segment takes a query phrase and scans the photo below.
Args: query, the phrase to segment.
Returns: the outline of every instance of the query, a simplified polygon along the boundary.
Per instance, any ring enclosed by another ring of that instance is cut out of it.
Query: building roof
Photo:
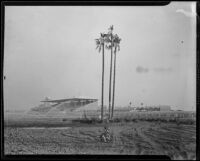
[[[96,101],[99,99],[85,98],[79,98],[75,97],[75,98],[64,99],[50,100],[44,100],[40,102],[45,102],[58,103],[70,101]]]

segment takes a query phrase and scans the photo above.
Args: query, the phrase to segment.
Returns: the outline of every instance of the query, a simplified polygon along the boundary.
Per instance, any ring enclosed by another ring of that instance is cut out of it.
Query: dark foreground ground
[[[52,128],[48,127],[44,128],[10,127],[5,127],[4,133],[5,149],[5,154],[120,154],[143,155],[168,155],[172,159],[196,159],[196,125],[187,125],[181,124],[179,125],[174,123],[138,121],[136,122],[113,123],[109,125],[111,133],[113,136],[113,141],[109,143],[104,143],[100,141],[99,136],[103,131],[102,125],[95,125],[91,124],[86,126],[73,126],[66,128]]]

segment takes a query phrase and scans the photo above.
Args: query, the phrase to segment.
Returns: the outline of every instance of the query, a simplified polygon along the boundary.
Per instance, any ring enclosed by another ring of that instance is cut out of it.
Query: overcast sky
[[[116,85],[116,96],[115,98],[117,106],[127,106],[131,100],[132,105],[138,105],[142,102],[146,105],[171,105],[173,109],[194,110],[196,106],[196,62],[196,31],[195,2],[173,2],[166,6],[106,6],[17,6],[6,6],[5,12],[4,74],[6,77],[4,84],[4,109],[29,109],[39,104],[39,102],[47,96],[54,99],[70,98],[76,96],[85,96],[99,99],[100,105],[101,93],[101,82],[102,56],[96,49],[94,38],[99,38],[100,32],[107,32],[110,25],[114,25],[114,33],[118,34],[122,40],[120,45],[121,49],[117,54]],[[108,96],[110,51],[105,51],[105,104],[108,105]]]

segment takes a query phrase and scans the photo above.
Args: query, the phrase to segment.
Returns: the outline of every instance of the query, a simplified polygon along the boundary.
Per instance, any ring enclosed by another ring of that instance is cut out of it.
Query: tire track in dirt
[[[59,153],[64,154],[68,153],[72,150],[74,153],[79,150],[78,149],[76,146],[77,145],[79,145],[85,141],[77,138],[74,140],[70,138],[74,135],[69,135],[70,139],[62,138],[63,137],[59,135],[62,134],[57,131],[57,138],[52,137],[53,134],[54,136],[54,130],[52,133],[52,130],[47,140],[46,139],[44,140],[41,138],[37,138],[41,141],[37,142],[41,150],[39,152],[40,153],[55,154]],[[71,146],[72,145],[75,147],[71,148]],[[42,150],[44,152],[40,152]],[[31,135],[28,136],[32,137]]]
[[[132,148],[132,152],[137,155],[144,154],[150,154],[154,153],[155,149],[155,143],[154,143],[148,138],[144,135],[143,131],[145,131],[147,129],[146,126],[143,125],[142,127],[130,127],[123,132],[123,131],[120,133],[121,137],[120,136],[121,141],[126,148]]]
[[[161,147],[161,146],[152,140],[149,136],[145,134],[145,131],[149,131],[147,130],[151,129],[145,126],[141,127],[138,127],[134,129],[136,133],[137,136],[138,134],[140,138],[141,137],[142,142],[144,142],[148,145],[146,150],[152,153],[153,152],[155,154],[158,148],[159,150]]]
[[[175,128],[164,127],[162,130],[164,130],[160,133],[162,134],[165,135],[163,134],[167,134],[171,137],[169,138],[175,138],[181,142],[196,142],[196,137],[195,133],[197,132],[188,132],[186,128],[185,130],[183,129]]]
[[[61,140],[62,141],[56,140],[55,140],[52,138],[48,138],[47,140],[40,137],[38,138],[34,138],[36,137],[32,136],[32,133],[30,134],[31,131],[27,132],[27,130],[25,133],[24,129],[21,133],[18,134],[21,136],[26,136],[23,141],[19,141],[24,145],[26,145],[25,147],[29,149],[35,149],[33,150],[28,150],[34,154],[39,153],[40,153],[40,151],[39,149],[43,148],[42,149],[42,150],[46,149],[48,151],[46,152],[47,154],[49,150],[53,152],[53,153],[57,151],[59,152],[58,149],[60,149],[60,151],[66,148],[66,143]]]
[[[35,151],[31,149],[35,148],[33,149],[37,148],[33,146],[35,145],[29,143],[29,142],[24,141],[20,136],[19,138],[20,134],[20,129],[17,128],[15,129],[10,130],[9,138],[8,140],[14,143],[10,143],[12,144],[15,143],[13,144],[17,144],[17,148],[14,150],[16,155],[17,154],[20,152],[27,152],[27,151],[33,154],[35,154]],[[24,147],[29,148],[25,150],[23,149],[16,149],[18,148],[20,147]],[[29,136],[28,134],[25,136]]]
[[[69,139],[65,139],[68,140],[68,144],[73,144],[73,143],[81,145],[83,144],[84,146],[89,145],[91,145],[97,142],[98,141],[98,137],[96,135],[89,133],[91,132],[79,131],[79,133],[72,133],[68,132],[70,133],[64,132],[66,133],[62,132],[59,134],[65,137],[70,138],[70,141]]]
[[[188,142],[188,138],[191,142],[190,143],[195,142],[194,140],[192,141],[189,137],[184,137],[182,136],[186,134],[182,131],[178,131],[178,129],[175,130],[173,127],[172,129],[170,128],[163,127],[158,131],[152,131],[152,134],[148,133],[146,134],[150,137],[163,147],[164,151],[166,151],[165,155],[166,154],[168,155],[172,158],[170,159],[177,158],[183,158],[188,159],[186,158],[191,157],[193,153],[192,149],[191,151],[185,150],[187,149],[187,145],[186,142]],[[156,141],[155,138],[155,137],[157,137]]]

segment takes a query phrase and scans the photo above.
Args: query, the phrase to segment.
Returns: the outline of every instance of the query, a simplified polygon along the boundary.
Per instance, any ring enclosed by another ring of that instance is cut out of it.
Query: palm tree
[[[100,33],[100,38],[94,40],[96,40],[96,49],[100,50],[99,51],[100,53],[102,49],[102,87],[101,102],[101,121],[103,121],[103,115],[104,111],[103,113],[104,107],[104,46],[106,34]]]
[[[110,69],[110,73],[109,88],[109,120],[111,117],[111,90],[112,76],[112,69],[113,55],[113,32],[112,34],[113,30],[113,25],[111,25],[109,29],[108,37],[111,39],[109,39],[110,43],[110,45],[106,48],[111,49],[111,54]]]
[[[120,48],[120,44],[119,46],[121,40],[118,36],[117,34],[113,37],[113,41],[114,53],[114,69],[113,84],[113,91],[112,95],[113,93],[112,100],[112,107],[111,120],[113,118],[114,106],[115,91],[115,84],[116,70],[116,55],[117,49],[119,52]]]

